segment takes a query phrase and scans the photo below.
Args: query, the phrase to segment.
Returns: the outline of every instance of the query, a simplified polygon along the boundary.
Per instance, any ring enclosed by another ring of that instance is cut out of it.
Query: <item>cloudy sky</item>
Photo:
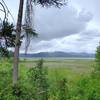
[[[100,8],[99,3],[100,5],[100,0],[69,0],[68,4],[60,9],[52,7],[50,8],[43,8],[39,6],[36,6],[34,9],[35,16],[34,17],[34,24],[35,30],[39,33],[38,38],[33,39],[31,42],[28,52],[40,52],[55,51],[74,52],[83,52],[94,53],[98,44],[100,40],[100,27],[99,29],[100,23],[100,15],[99,10]],[[16,21],[19,0],[5,0],[5,1],[12,13]],[[24,43],[21,48],[21,52],[24,51]]]

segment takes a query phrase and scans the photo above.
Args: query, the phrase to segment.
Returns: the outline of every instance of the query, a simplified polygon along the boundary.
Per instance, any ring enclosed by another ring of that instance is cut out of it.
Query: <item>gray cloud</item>
[[[72,5],[76,6],[78,9],[82,9],[82,8],[90,12],[94,15],[93,22],[98,26],[100,26],[100,22],[99,18],[100,20],[100,15],[99,11],[100,7],[100,0],[70,0]]]
[[[69,7],[63,7],[62,9],[48,8],[47,9],[38,7],[35,10],[35,27],[37,31],[39,34],[38,38],[33,40],[30,45],[29,50],[29,52],[40,52],[51,51],[49,52],[56,51],[73,52],[95,52],[97,46],[100,39],[100,32],[95,29],[92,30],[88,29],[87,30],[88,23],[90,23],[92,21],[93,17],[93,15],[85,10],[84,9],[80,10],[80,12],[75,8],[71,6],[67,6]],[[22,45],[23,49],[24,51],[24,47]]]
[[[78,33],[82,31],[86,28],[87,24],[92,18],[92,14],[88,12],[82,10],[82,11],[78,13],[77,9],[74,8],[74,7],[68,6],[70,7],[64,7],[60,9],[54,8],[49,8],[47,9],[38,7],[36,8],[35,23],[35,28],[39,34],[38,40],[39,39],[44,40],[48,40],[52,39],[66,36]]]
[[[100,38],[100,32],[96,30],[86,30],[80,33],[80,37],[79,41],[87,41],[98,38],[99,36]]]
[[[35,39],[32,40],[29,48],[29,52],[33,52],[50,51],[58,51],[71,52],[69,51],[78,52],[95,52],[96,46],[97,46],[100,39],[100,28],[99,30],[100,22],[100,15],[99,11],[100,7],[100,0],[69,0],[68,6],[60,9],[54,8],[42,8],[38,6],[39,7],[35,8],[35,27],[37,31],[39,34],[39,38]],[[18,0],[5,0],[6,3],[8,7],[15,19],[15,23],[16,22],[19,2]],[[24,43],[23,43],[21,48],[21,52],[23,52],[25,48],[24,47]],[[95,30],[94,27],[95,27],[99,28]],[[91,29],[88,29],[88,25],[89,23],[89,28]]]

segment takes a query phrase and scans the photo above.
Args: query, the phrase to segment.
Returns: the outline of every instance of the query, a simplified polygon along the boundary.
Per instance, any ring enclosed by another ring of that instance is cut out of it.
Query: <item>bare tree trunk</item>
[[[20,41],[21,28],[22,22],[23,10],[24,0],[20,0],[19,8],[18,15],[17,23],[16,30],[16,38],[15,42],[16,40],[15,44],[16,42],[14,56],[14,60],[13,73],[13,84],[15,85],[17,83],[18,77],[18,69],[19,59],[19,55]]]

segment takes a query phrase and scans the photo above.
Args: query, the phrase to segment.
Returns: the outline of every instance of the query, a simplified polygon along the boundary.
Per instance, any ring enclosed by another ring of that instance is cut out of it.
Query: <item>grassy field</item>
[[[47,58],[43,59],[44,61],[44,67],[46,67],[50,69],[66,69],[72,71],[76,73],[86,73],[91,72],[92,68],[93,70],[93,65],[95,64],[94,60],[90,59],[63,59],[65,58],[59,59],[51,59],[53,58],[49,59],[51,58],[47,59],[49,58],[45,59]],[[20,63],[20,64],[30,68],[30,67],[34,67],[38,61],[40,59],[32,59],[22,60],[21,58]]]
[[[39,59],[20,59],[19,74],[19,81],[18,85],[22,87],[16,87],[14,90],[12,87],[12,69],[13,63],[11,59],[1,59],[0,62],[0,100],[46,100],[48,99],[40,99],[42,95],[44,97],[44,94],[47,95],[49,99],[48,100],[100,100],[100,76],[98,77],[99,74],[92,74],[95,65],[95,61],[91,59],[64,59],[66,58],[60,59],[54,59],[48,58],[50,59],[44,59],[43,61],[43,65],[42,69],[38,67],[36,67],[39,62]],[[46,93],[40,95],[38,93],[38,89],[45,89],[49,90]],[[18,95],[17,97],[16,91],[19,93],[21,90],[20,98]],[[38,99],[33,99],[34,95]],[[12,93],[15,91],[15,94]],[[62,99],[65,98],[67,99]],[[39,87],[38,85],[39,83]],[[66,92],[67,90],[67,94]]]
[[[87,75],[91,73],[93,69],[94,64],[95,66],[95,61],[92,59],[64,59],[66,58],[59,59],[55,58],[57,59],[52,58],[48,58],[46,59],[47,58],[43,59],[44,61],[43,66],[47,68],[48,70],[48,75],[50,79],[50,77],[52,78],[51,76],[55,77],[56,75],[61,76],[67,77],[73,79],[75,79],[75,77],[81,77],[83,75]],[[25,59],[20,59],[20,64],[19,69],[21,77],[25,76],[28,69],[36,66],[37,63],[39,59],[27,59],[23,60]],[[7,66],[6,62],[7,63],[6,59],[4,65],[2,62],[4,62],[3,60],[1,61],[2,66],[6,66],[3,68],[6,68],[9,64]],[[10,62],[10,66],[13,66],[13,62],[12,65]]]
[[[74,80],[80,78],[82,77],[80,76],[87,75],[92,72],[93,68],[93,67],[95,64],[94,60],[92,59],[66,59],[64,58],[60,59],[48,58],[46,59],[45,57],[44,61],[44,65],[43,63],[44,67],[46,67],[48,70],[48,77],[50,78],[54,78],[52,77],[58,76],[62,78],[63,77],[67,78],[66,77],[70,80]],[[24,66],[25,68],[25,70],[19,70],[23,72],[19,72],[21,73],[24,73],[26,69],[30,68],[35,66],[39,59],[29,59],[25,60],[21,59],[20,62],[20,68],[23,69]],[[23,67],[21,67],[22,65]]]

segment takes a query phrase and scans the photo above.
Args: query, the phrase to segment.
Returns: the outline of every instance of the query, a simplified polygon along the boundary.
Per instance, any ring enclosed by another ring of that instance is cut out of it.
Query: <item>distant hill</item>
[[[84,53],[80,53],[68,52],[70,53],[62,52],[42,52],[38,53],[28,54],[27,55],[23,54],[20,54],[20,57],[30,58],[35,57],[42,57],[40,58],[45,57],[73,57],[71,58],[75,57],[79,58],[77,57],[82,58],[94,58],[95,56],[95,54]]]

